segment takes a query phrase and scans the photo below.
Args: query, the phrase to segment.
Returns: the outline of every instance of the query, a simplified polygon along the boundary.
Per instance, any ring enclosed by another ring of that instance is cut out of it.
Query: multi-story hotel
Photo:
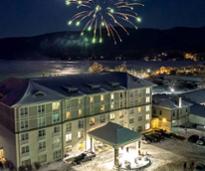
[[[143,131],[148,130],[150,126],[152,103],[152,84],[146,81],[134,77],[126,73],[117,73],[112,73],[85,74],[56,77],[25,79],[10,79],[3,81],[0,85],[0,126],[1,124],[0,138],[4,139],[0,142],[0,147],[2,155],[13,162],[17,168],[22,165],[28,165],[36,162],[45,163],[49,163],[63,158],[64,154],[71,152],[83,151],[89,148],[89,140],[87,132],[96,128],[110,121],[115,122],[136,131]]]

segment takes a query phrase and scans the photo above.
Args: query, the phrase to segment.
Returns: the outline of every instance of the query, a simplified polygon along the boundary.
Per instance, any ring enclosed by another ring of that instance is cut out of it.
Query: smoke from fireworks
[[[121,42],[122,40],[120,33],[120,29],[128,35],[130,34],[126,28],[128,25],[137,29],[137,24],[141,22],[141,18],[139,16],[136,11],[136,7],[143,6],[143,4],[136,2],[130,2],[127,0],[66,0],[66,5],[70,6],[71,5],[75,5],[76,9],[76,13],[73,15],[72,19],[68,21],[68,25],[74,25],[77,27],[82,27],[81,34],[82,36],[86,33],[90,32],[92,35],[92,43],[103,43],[103,35],[106,31],[107,36],[112,38],[115,44],[119,41]]]

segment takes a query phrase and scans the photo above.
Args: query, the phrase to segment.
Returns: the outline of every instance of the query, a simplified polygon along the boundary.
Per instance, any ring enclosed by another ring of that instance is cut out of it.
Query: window
[[[45,130],[39,130],[38,133],[38,137],[40,138],[44,138],[46,134]]]
[[[78,115],[81,116],[82,114],[82,110],[80,108],[78,111]]]
[[[143,110],[141,109],[143,108],[139,107],[137,108],[138,112],[141,112]]]
[[[22,146],[21,152],[23,155],[29,153],[29,146],[24,146],[23,148]]]
[[[84,128],[84,121],[83,120],[79,120],[78,122],[78,126],[79,130],[80,128]]]
[[[82,138],[82,132],[80,131],[78,131],[78,137],[79,139]]]
[[[38,117],[38,127],[42,127],[46,125],[46,121],[45,117]]]
[[[101,101],[104,101],[104,95],[101,95],[100,98]]]
[[[162,115],[162,111],[160,109],[159,114]]]
[[[60,121],[60,114],[58,113],[53,113],[52,115],[52,119],[53,123],[56,123]]]
[[[67,123],[66,126],[66,132],[70,132],[72,129],[72,123]]]
[[[119,113],[119,118],[123,118],[124,116],[122,112]]]
[[[142,130],[142,126],[138,126],[138,131],[141,132]]]
[[[111,100],[114,100],[114,93],[112,93],[111,96]]]
[[[114,102],[111,102],[111,109],[114,109]]]
[[[150,105],[146,106],[146,112],[150,111],[150,106],[148,106]]]
[[[29,134],[28,133],[24,133],[22,134],[21,135],[21,141],[27,141],[29,138]]]
[[[60,132],[60,127],[59,126],[55,126],[54,129],[54,134],[56,134]]]
[[[138,121],[142,121],[142,116],[139,116],[138,119]]]
[[[38,113],[44,113],[45,111],[45,105],[40,105],[37,107]]]
[[[101,112],[105,111],[105,105],[101,105],[100,110]]]
[[[66,112],[66,119],[71,119],[71,112]]]
[[[146,97],[146,103],[149,103],[150,101],[150,97]]]
[[[93,103],[94,99],[93,97],[90,97],[90,103]]]
[[[151,91],[150,88],[146,88],[146,94],[150,94]]]
[[[46,142],[44,140],[43,142],[39,142],[38,147],[39,152],[40,151],[44,151],[46,148]]]
[[[105,115],[100,115],[100,123],[104,123],[105,121]]]
[[[114,120],[115,119],[115,115],[116,114],[112,113],[110,115],[110,120]]]
[[[130,118],[132,119],[129,119],[129,123],[132,124],[134,123],[134,118]]]
[[[175,117],[175,112],[173,110],[172,116]]]
[[[150,123],[146,123],[145,126],[146,131],[147,130],[150,129]]]
[[[150,114],[146,114],[146,120],[150,120]]]
[[[90,117],[89,124],[91,126],[95,125],[96,121],[96,120],[93,116],[91,119]]]
[[[28,129],[28,120],[22,120],[20,123],[21,126],[20,126],[22,130]]]
[[[55,160],[59,160],[61,157],[61,150],[57,150],[59,151],[55,151],[53,154],[54,161]]]
[[[28,113],[28,108],[26,107],[22,108],[20,108],[20,113],[21,117],[27,117]]]
[[[65,138],[66,142],[68,142],[72,141],[72,135],[73,134],[70,133],[66,134]]]
[[[52,110],[59,110],[60,108],[60,102],[53,102],[52,105]]]

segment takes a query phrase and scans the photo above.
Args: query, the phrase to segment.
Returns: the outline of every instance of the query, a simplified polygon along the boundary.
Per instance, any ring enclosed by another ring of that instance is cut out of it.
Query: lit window
[[[146,120],[150,120],[150,114],[146,114]]]
[[[124,116],[122,112],[119,113],[119,118],[123,118]]]
[[[146,88],[146,94],[150,94],[150,88]]]
[[[111,100],[114,100],[114,93],[112,93],[111,96]]]
[[[71,112],[66,112],[66,119],[71,119]]]
[[[141,107],[138,107],[137,111],[138,109],[138,112],[140,112],[142,111]]]
[[[150,106],[146,106],[146,112],[150,111]]]
[[[103,123],[104,123],[106,119],[105,120],[105,115],[101,115],[100,118],[100,122]]]
[[[146,131],[147,130],[150,129],[150,123],[146,123],[145,126]]]
[[[78,115],[81,116],[82,114],[82,110],[80,108],[78,111]]]
[[[95,125],[96,121],[96,120],[93,116],[91,119],[90,117],[89,124],[91,126]]]
[[[72,141],[72,134],[70,133],[68,134],[66,134],[65,138],[66,142]]]
[[[78,131],[78,137],[79,139],[82,138],[82,134],[81,131]]]
[[[101,111],[105,111],[105,105],[101,105],[100,109]]]
[[[110,120],[114,120],[115,119],[115,115],[116,114],[112,113],[110,115]]]
[[[104,95],[100,95],[102,96],[100,97],[101,101],[104,101]]]
[[[150,101],[150,97],[146,97],[146,103],[149,103]]]
[[[94,100],[93,97],[90,97],[90,103],[93,103]]]
[[[60,102],[56,102],[52,103],[52,110],[59,110],[60,106]]]

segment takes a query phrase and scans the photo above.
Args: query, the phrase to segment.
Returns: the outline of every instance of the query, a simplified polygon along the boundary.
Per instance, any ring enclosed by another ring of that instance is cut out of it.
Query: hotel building
[[[123,126],[139,132],[150,129],[150,125],[152,105],[152,85],[150,82],[136,78],[126,73],[112,72],[114,73],[106,73],[88,74],[74,75],[55,77],[47,77],[27,79],[19,79],[13,78],[3,81],[0,85],[0,149],[2,153],[7,159],[12,161],[17,168],[23,165],[29,165],[38,162],[42,164],[56,161],[62,159],[66,153],[70,153],[79,151],[83,151],[90,148],[89,138],[87,132],[92,130],[110,121],[117,123]]]

